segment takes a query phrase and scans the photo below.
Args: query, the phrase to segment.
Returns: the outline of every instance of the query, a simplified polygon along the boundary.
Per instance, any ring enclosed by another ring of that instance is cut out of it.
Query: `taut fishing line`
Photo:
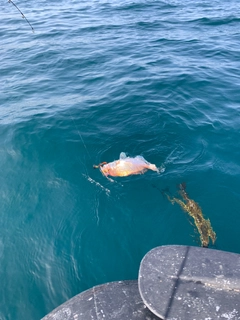
[[[34,29],[30,22],[29,21],[23,13],[18,7],[12,0],[8,0],[9,3],[13,3],[11,4],[19,11],[22,16],[22,18],[24,18],[27,22],[31,28],[33,33],[34,33]]]
[[[86,166],[84,165],[86,174],[82,174],[89,182],[93,184],[93,183],[98,187],[106,192],[107,196],[109,196],[110,192],[111,191],[100,184],[100,183],[91,178],[88,171]],[[69,114],[74,125],[82,143],[91,162],[93,162],[90,154],[85,143],[81,133],[80,132],[72,115],[68,109]],[[81,160],[79,161],[83,164]]]
[[[89,158],[93,164],[92,158],[87,148],[83,138],[79,130],[71,113],[69,111],[69,115],[70,115],[75,127],[78,134],[87,153]],[[88,174],[83,174],[84,177],[87,178],[88,181],[92,183],[95,183],[95,185],[99,186],[106,191],[107,195],[109,195],[110,191],[110,190],[104,187],[98,182],[97,183],[94,179],[90,178],[90,176],[86,167],[85,166],[86,172]],[[108,181],[116,183],[118,184],[122,186],[124,186],[121,183],[114,180],[106,176],[107,180],[110,180]],[[98,166],[93,165],[93,168],[95,168]]]
[[[90,154],[88,150],[81,134],[78,128],[72,115],[71,113],[70,115],[72,120],[79,136],[86,151],[90,160],[92,161],[91,155]]]

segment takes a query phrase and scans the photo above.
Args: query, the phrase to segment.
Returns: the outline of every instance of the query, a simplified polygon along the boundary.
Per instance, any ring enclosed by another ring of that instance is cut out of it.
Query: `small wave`
[[[210,18],[205,17],[189,21],[192,22],[196,22],[203,25],[212,26],[216,26],[229,24],[234,23],[238,23],[240,22],[240,18],[230,16],[223,18],[212,17]]]

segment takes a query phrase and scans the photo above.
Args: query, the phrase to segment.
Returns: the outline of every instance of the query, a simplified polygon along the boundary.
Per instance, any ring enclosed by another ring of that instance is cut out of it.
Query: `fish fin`
[[[120,159],[122,160],[127,158],[127,156],[125,152],[121,152],[120,155]]]
[[[115,181],[107,176],[104,176],[111,182],[115,182]]]
[[[151,164],[143,157],[144,156],[138,155],[134,158],[137,158],[143,161],[147,164]]]

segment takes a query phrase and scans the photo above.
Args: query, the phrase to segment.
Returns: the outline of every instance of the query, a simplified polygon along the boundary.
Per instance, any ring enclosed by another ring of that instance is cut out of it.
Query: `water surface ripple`
[[[2,5],[1,25],[0,156],[1,169],[0,182],[0,262],[0,320],[39,319],[72,296],[95,285],[114,280],[136,279],[140,262],[146,252],[156,246],[174,244],[200,246],[199,237],[187,216],[177,205],[173,206],[160,191],[165,190],[177,197],[177,186],[185,181],[189,196],[199,203],[206,218],[210,219],[217,236],[215,248],[240,253],[239,235],[240,215],[240,157],[239,150],[240,114],[240,33],[240,2],[235,0],[226,2],[218,0],[209,1],[151,0],[51,1],[42,0],[35,2],[22,1],[17,3],[35,29],[35,34],[10,2]],[[141,155],[166,170],[159,175],[151,171],[143,175],[116,179],[113,184],[92,168],[93,164],[117,159],[122,151],[132,156]]]

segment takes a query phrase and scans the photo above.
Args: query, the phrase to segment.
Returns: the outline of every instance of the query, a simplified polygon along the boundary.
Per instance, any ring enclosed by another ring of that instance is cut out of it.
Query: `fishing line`
[[[104,190],[108,197],[110,193],[110,190],[101,185],[100,183],[91,178],[87,169],[86,164],[85,166],[81,160],[79,161],[83,164],[86,174],[83,173],[82,175],[91,183],[93,183],[98,187],[99,187],[103,190]],[[75,127],[76,131],[77,132],[80,139],[89,158],[92,163],[93,163],[92,158],[85,143],[82,135],[78,128],[73,116],[69,110],[68,111],[68,112]],[[112,179],[108,178],[109,181],[114,182]]]
[[[80,138],[85,149],[87,154],[88,154],[89,159],[92,161],[91,155],[90,154],[88,150],[81,134],[77,126],[73,117],[71,113],[69,113],[73,122],[77,132]]]
[[[81,141],[88,156],[92,163],[92,159],[90,154],[85,143],[81,133],[80,132],[72,115],[69,109],[68,111],[67,111],[70,116],[75,128],[78,135]],[[85,166],[79,157],[79,159],[80,161],[84,167],[85,171],[87,175],[88,177],[89,175],[86,165]],[[84,177],[84,174],[83,175]]]
[[[8,0],[9,3],[13,3],[11,4],[19,11],[22,16],[22,18],[24,18],[27,22],[31,28],[33,33],[34,33],[34,29],[30,22],[29,21],[23,13],[18,7],[12,0]]]
[[[69,114],[73,122],[77,132],[80,138],[88,156],[92,163],[92,158],[89,152],[82,136],[78,128],[77,127],[76,123],[71,113],[69,111]],[[91,178],[86,167],[85,167],[87,174],[89,178],[89,179],[84,175],[87,179],[89,181],[92,183],[94,181],[95,184],[99,186],[100,185],[102,189],[104,189],[107,193],[108,196],[109,194],[109,189],[107,189],[101,185],[99,184],[101,183],[97,182]],[[122,187],[123,185],[121,183],[114,180],[106,176],[107,180],[110,180],[108,181],[113,182],[121,185]],[[99,167],[94,165],[93,164],[93,168]]]

